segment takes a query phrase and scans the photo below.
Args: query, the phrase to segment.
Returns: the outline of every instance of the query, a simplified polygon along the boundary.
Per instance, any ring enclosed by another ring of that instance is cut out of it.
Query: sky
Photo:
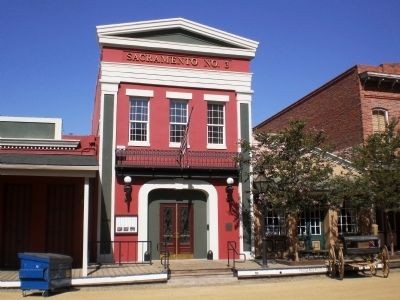
[[[400,62],[400,0],[394,0],[189,0],[0,0],[0,115],[10,116],[55,117],[63,119],[63,134],[89,134],[99,62],[99,47],[96,34],[96,26],[110,24],[180,17],[257,41],[259,46],[251,65],[253,80],[252,87],[254,91],[252,117],[253,127],[356,64],[377,65],[390,62]]]

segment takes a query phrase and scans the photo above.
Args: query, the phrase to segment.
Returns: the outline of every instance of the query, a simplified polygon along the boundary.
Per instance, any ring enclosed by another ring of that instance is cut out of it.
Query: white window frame
[[[186,123],[171,123],[173,122],[169,121],[168,131],[168,135],[169,147],[172,148],[178,148],[181,146],[181,142],[171,142],[171,125],[173,124],[180,125],[184,125],[188,126],[189,110],[189,104],[186,100],[185,102],[186,99],[169,99],[170,103],[169,110],[169,119],[171,119],[171,104],[174,102],[178,103],[178,102],[182,103],[186,103]],[[189,147],[189,135],[188,138],[188,146],[186,147]]]
[[[226,149],[226,117],[226,106],[225,102],[229,101],[229,97],[224,95],[213,95],[206,94],[203,99],[207,101],[207,127],[206,125],[207,130],[206,134],[207,142],[207,149]],[[223,125],[213,124],[209,124],[208,122],[209,104],[214,105],[218,105],[222,106],[223,110]],[[209,139],[208,132],[209,126],[220,126],[224,129],[223,130],[222,134],[223,142],[224,143],[218,144],[209,143]],[[210,97],[213,96],[215,97]]]
[[[264,233],[268,236],[285,235],[286,233],[286,220],[285,213],[283,209],[273,209],[269,207],[266,211],[265,213],[264,220]]]
[[[344,234],[342,233],[349,234],[347,233],[353,234],[358,232],[358,224],[357,222],[358,218],[356,209],[352,207],[347,205],[343,205],[343,206],[338,214],[337,226],[338,232],[339,235]],[[349,230],[343,231],[344,228],[350,228],[350,232]]]
[[[168,136],[169,146],[171,148],[178,148],[182,145],[181,144],[180,142],[170,142],[171,138],[170,134],[171,130],[170,113],[170,109],[172,101],[179,102],[184,102],[186,101],[187,108],[186,109],[186,126],[188,126],[189,110],[189,103],[188,101],[192,99],[192,93],[177,92],[167,91],[166,93],[166,97],[169,101],[169,107],[168,111],[169,123],[168,132],[169,132]],[[190,148],[189,141],[189,137],[188,135],[187,146],[189,148]]]
[[[306,235],[315,236],[321,236],[322,232],[322,228],[321,211],[318,207],[314,209],[309,209],[305,210],[299,215],[298,234],[300,236],[308,236]]]
[[[154,96],[154,91],[152,90],[130,89],[126,89],[126,95],[129,96],[129,113],[128,140],[128,145],[131,146],[150,146],[150,101]],[[131,138],[131,125],[132,121],[130,116],[132,103],[132,100],[143,100],[147,101],[147,112],[146,137],[146,141],[132,141]]]

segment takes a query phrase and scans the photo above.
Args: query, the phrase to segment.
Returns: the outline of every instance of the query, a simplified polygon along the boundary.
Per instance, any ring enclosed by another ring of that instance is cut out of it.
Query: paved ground
[[[249,299],[310,300],[316,299],[320,300],[355,299],[374,299],[396,300],[400,299],[400,270],[393,270],[388,278],[353,275],[347,275],[343,281],[332,279],[325,276],[308,276],[284,278],[273,278],[242,280],[226,277],[217,278],[209,277],[176,280],[165,284],[141,285],[83,288],[52,295],[51,299],[83,299],[87,300],[116,299],[120,300],[131,299],[161,299],[165,300],[172,299],[176,300],[185,299],[195,300],[200,299],[215,299],[222,300]],[[0,299],[4,300],[17,299],[22,299],[21,291],[17,290],[0,290]],[[40,293],[27,296],[36,299],[41,298]]]

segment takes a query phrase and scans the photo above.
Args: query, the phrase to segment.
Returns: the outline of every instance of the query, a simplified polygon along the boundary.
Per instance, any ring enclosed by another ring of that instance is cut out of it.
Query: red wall
[[[138,64],[157,65],[184,68],[207,69],[226,71],[245,72],[250,72],[250,65],[249,60],[206,56],[183,54],[179,54],[151,51],[145,50],[129,49],[102,48],[102,61],[105,62],[130,63]],[[170,60],[170,63],[152,62],[156,56],[169,56]],[[141,59],[134,59],[136,60],[131,59],[135,54]],[[197,63],[188,63],[188,60],[193,61],[194,58]],[[179,61],[178,57],[183,58],[183,63]],[[206,60],[211,63],[211,65],[206,62]]]
[[[237,131],[237,105],[235,92],[229,91],[224,91],[191,89],[160,86],[153,86],[130,84],[122,83],[118,92],[117,123],[117,131],[116,144],[127,146],[129,137],[129,96],[126,95],[126,89],[141,89],[154,90],[154,97],[150,99],[150,116],[149,120],[150,124],[150,149],[169,150],[169,101],[166,97],[166,91],[192,93],[193,97],[188,103],[189,112],[194,106],[189,131],[189,140],[190,150],[195,151],[203,151],[207,150],[207,101],[204,100],[204,94],[214,94],[229,95],[230,99],[225,106],[226,151],[232,152],[237,151],[238,134]]]

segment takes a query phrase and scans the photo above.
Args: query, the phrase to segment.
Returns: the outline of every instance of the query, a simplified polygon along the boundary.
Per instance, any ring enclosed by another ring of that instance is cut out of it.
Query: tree
[[[364,144],[354,148],[352,159],[354,166],[360,174],[354,181],[354,185],[351,187],[354,192],[351,193],[353,197],[352,199],[357,207],[365,208],[373,206],[383,210],[387,209],[400,208],[400,132],[396,130],[398,120],[392,119],[387,126],[385,131],[381,133],[376,133],[369,136]]]
[[[364,213],[369,211],[371,214],[369,218],[363,218],[359,224],[362,233],[370,232],[370,226],[372,217],[372,209],[377,209],[384,212],[386,222],[387,216],[387,210],[400,208],[400,132],[396,130],[398,123],[398,119],[392,119],[387,126],[384,132],[371,134],[362,145],[358,145],[353,148],[351,159],[354,167],[357,171],[356,176],[345,177],[341,178],[336,191],[336,196],[349,199],[353,207]],[[391,234],[390,227],[388,232]]]
[[[242,146],[250,151],[251,157],[247,163],[251,164],[253,178],[262,175],[266,189],[260,192],[256,200],[258,207],[264,212],[266,207],[281,208],[289,214],[287,228],[291,254],[297,259],[297,214],[304,209],[324,206],[328,201],[330,178],[333,170],[330,164],[324,157],[325,152],[321,149],[326,137],[322,131],[306,130],[305,122],[298,120],[290,122],[288,127],[276,134],[265,132],[256,132],[254,146],[244,142]]]

